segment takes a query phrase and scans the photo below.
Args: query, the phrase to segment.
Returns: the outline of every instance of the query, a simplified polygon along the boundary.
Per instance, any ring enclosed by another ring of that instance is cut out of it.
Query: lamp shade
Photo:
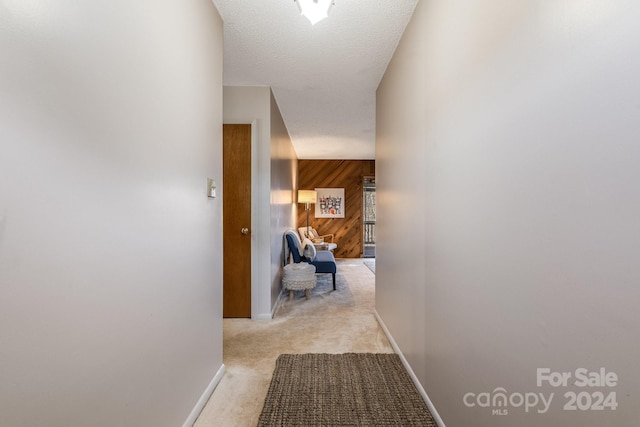
[[[306,17],[310,21],[312,25],[328,17],[329,10],[330,10],[333,4],[334,0],[296,0],[299,7],[302,15]]]
[[[314,190],[298,190],[298,203],[310,203],[315,204],[317,199],[317,192]]]

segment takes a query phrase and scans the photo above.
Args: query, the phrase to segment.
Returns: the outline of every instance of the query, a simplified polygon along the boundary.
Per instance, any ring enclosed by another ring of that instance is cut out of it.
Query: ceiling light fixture
[[[301,13],[304,16],[310,21],[312,25],[328,17],[329,10],[330,10],[334,3],[334,0],[293,0],[297,3]]]

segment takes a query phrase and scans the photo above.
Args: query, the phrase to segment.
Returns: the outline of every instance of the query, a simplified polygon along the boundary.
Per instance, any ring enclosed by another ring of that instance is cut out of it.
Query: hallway
[[[375,276],[361,259],[338,259],[337,291],[332,291],[331,275],[318,275],[318,283],[309,300],[305,300],[303,292],[298,292],[292,302],[285,298],[274,320],[224,319],[224,337],[223,360],[227,371],[196,423],[195,427],[236,427],[256,425],[269,384],[277,356],[283,353],[330,353],[363,352],[392,353],[392,349],[374,316]]]
[[[0,426],[190,427],[220,425],[250,425],[257,417],[277,355],[284,352],[392,351],[372,314],[375,278],[375,313],[393,335],[393,343],[449,427],[637,426],[640,418],[640,315],[640,79],[640,1],[632,0],[417,1],[387,2],[392,9],[416,3],[398,43],[385,36],[390,57],[375,80],[362,78],[371,70],[366,52],[327,42],[337,28],[352,30],[346,11],[371,29],[355,33],[363,42],[386,33],[356,3],[337,1],[332,18],[313,27],[303,21],[292,1],[206,0],[103,2],[9,0],[0,2],[0,141]],[[311,300],[286,301],[274,321],[223,321],[224,195],[222,124],[252,123],[252,251],[252,316],[270,320],[280,285],[283,232],[302,224],[297,189],[345,188],[344,212],[360,212],[362,177],[376,177],[376,276],[359,259],[360,222],[319,227],[319,232],[336,234],[340,261],[337,292],[328,290],[326,277]],[[545,414],[515,404],[506,412],[465,400],[465,396],[496,390],[557,396]],[[570,374],[605,369],[619,380],[597,390],[567,382],[566,388],[537,380],[538,369]],[[330,178],[354,161],[376,163],[351,186]],[[297,67],[311,63],[317,52],[357,65],[355,74],[321,61],[311,76]],[[254,65],[297,73],[293,89],[283,91]],[[616,409],[585,404],[577,411],[562,398],[575,395],[595,401],[614,392]],[[304,173],[307,161],[337,161],[320,182]],[[339,85],[344,103],[326,97],[320,86],[346,77],[355,83]],[[233,53],[249,58],[240,70],[256,74],[251,80],[228,71]],[[340,126],[332,126],[317,114],[318,101],[327,99]],[[246,28],[217,8],[219,2],[239,11]],[[356,133],[339,131],[361,116],[369,123]],[[283,37],[277,45],[264,44],[258,29]],[[347,154],[367,141],[375,145],[361,155]],[[299,142],[322,151],[312,155],[295,149]],[[258,14],[255,6],[282,10],[282,15]],[[284,107],[286,97],[303,103],[292,112]],[[365,103],[352,102],[368,82]],[[306,45],[295,29],[317,38]],[[228,29],[238,35],[239,44],[229,44]],[[339,253],[358,246],[356,255]]]

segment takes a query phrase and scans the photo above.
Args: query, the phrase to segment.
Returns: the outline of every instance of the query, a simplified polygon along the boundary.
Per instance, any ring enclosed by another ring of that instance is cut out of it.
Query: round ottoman
[[[315,275],[316,269],[314,265],[304,262],[296,263],[288,264],[284,267],[284,271],[282,283],[284,288],[289,290],[290,300],[293,300],[294,291],[304,289],[306,298],[309,299],[310,295],[310,289],[316,287],[316,277]]]

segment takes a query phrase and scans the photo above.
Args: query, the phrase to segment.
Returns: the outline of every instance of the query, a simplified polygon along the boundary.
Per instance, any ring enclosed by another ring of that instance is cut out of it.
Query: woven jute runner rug
[[[348,353],[344,354],[283,354],[278,357],[272,379],[257,427],[313,426],[403,426],[437,427],[426,405],[401,362],[397,354]]]

